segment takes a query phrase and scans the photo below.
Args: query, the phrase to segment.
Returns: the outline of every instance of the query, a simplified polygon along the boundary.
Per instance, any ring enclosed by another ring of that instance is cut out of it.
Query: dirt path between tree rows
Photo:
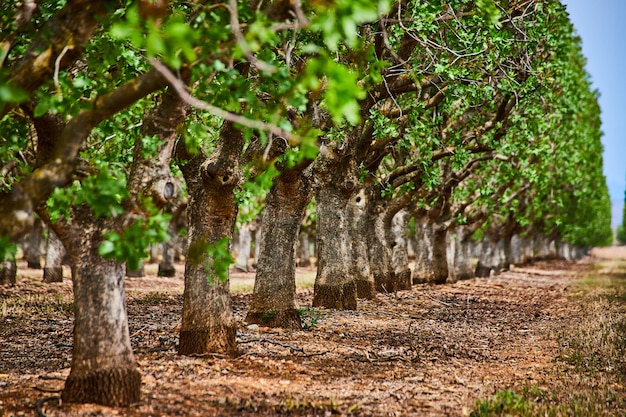
[[[360,302],[358,311],[310,309],[312,290],[298,292],[306,329],[296,332],[245,325],[243,321],[251,295],[242,293],[234,296],[235,313],[241,321],[238,337],[241,355],[234,359],[216,356],[179,357],[176,348],[182,304],[182,274],[174,278],[131,278],[127,284],[131,339],[143,375],[142,402],[124,410],[98,406],[46,403],[43,408],[46,416],[112,415],[133,416],[264,416],[287,415],[423,416],[468,416],[478,399],[484,399],[505,388],[552,387],[561,375],[556,359],[562,352],[561,337],[586,314],[585,299],[574,284],[594,268],[597,257],[574,263],[555,261],[517,268],[490,279],[475,279],[442,286],[417,285],[410,291],[379,295],[373,300]],[[0,416],[34,415],[35,401],[55,394],[68,374],[71,355],[72,331],[71,287],[69,282],[44,286],[38,270],[22,276],[17,287],[0,289]],[[626,257],[623,247],[615,253],[593,252],[597,256]]]

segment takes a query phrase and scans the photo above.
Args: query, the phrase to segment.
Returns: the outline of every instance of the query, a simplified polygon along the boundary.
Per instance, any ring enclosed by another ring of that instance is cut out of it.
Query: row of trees
[[[139,400],[140,375],[130,344],[125,307],[124,268],[136,269],[150,244],[169,238],[168,221],[185,201],[188,219],[184,298],[179,354],[237,353],[236,328],[228,288],[229,247],[237,219],[246,224],[262,208],[263,219],[254,295],[246,321],[291,328],[301,327],[295,299],[295,246],[307,209],[314,197],[318,268],[313,306],[355,309],[358,297],[373,297],[376,292],[410,288],[412,280],[445,283],[449,276],[469,277],[469,241],[482,240],[481,275],[496,271],[511,262],[510,247],[547,247],[555,242],[562,249],[607,243],[610,238],[608,193],[602,171],[599,112],[596,93],[591,90],[579,44],[563,6],[556,0],[355,1],[185,2],[149,1],[127,2],[73,0],[40,2],[2,2],[0,73],[1,159],[0,256],[10,259],[14,242],[40,217],[59,238],[69,253],[75,300],[75,320],[72,368],[62,395],[65,401],[126,405]],[[412,278],[403,241],[410,221],[418,235],[417,264]],[[453,233],[456,244],[454,270],[448,270],[446,242]]]

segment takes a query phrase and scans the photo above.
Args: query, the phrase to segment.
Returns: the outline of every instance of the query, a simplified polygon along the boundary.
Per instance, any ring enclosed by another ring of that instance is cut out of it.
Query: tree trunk
[[[17,265],[14,259],[10,260],[7,260],[0,262],[0,286],[12,286],[16,284]]]
[[[254,240],[255,244],[254,251],[253,266],[256,267],[258,266],[258,262],[260,255],[260,251],[261,245],[260,243],[262,239],[262,220],[260,220],[258,216],[256,220],[256,227],[254,235]]]
[[[392,264],[394,269],[395,280],[398,290],[410,290],[412,285],[411,276],[411,271],[409,267],[407,245],[407,235],[408,213],[404,210],[400,210],[393,218],[392,232],[393,232]]]
[[[144,277],[145,275],[145,270],[144,263],[145,262],[141,261],[139,262],[139,266],[137,269],[133,270],[126,268],[126,276],[129,277]]]
[[[369,187],[367,194],[367,207],[366,212],[368,256],[371,271],[375,284],[376,291],[386,293],[394,292],[398,290],[396,279],[392,263],[392,249],[388,239],[394,236],[391,230],[391,219],[388,219],[388,223],[385,222],[385,204],[381,197],[377,187]]]
[[[302,167],[297,167],[282,172],[274,181],[273,186],[267,196],[262,223],[260,250],[253,296],[246,322],[262,324],[266,326],[301,329],[301,320],[297,309],[295,277],[296,273],[296,248],[301,224],[311,197],[311,188],[307,179],[302,177]]]
[[[475,272],[475,277],[489,277],[493,271],[497,268],[497,261],[496,257],[497,255],[496,242],[488,237],[485,237],[482,242],[482,251],[480,255],[479,260]]]
[[[101,232],[106,229],[101,221],[97,223],[89,209],[83,207],[75,210],[71,224],[62,232],[57,228],[58,233],[65,246],[71,248],[70,257],[73,284],[75,316],[73,350],[71,371],[62,394],[63,402],[94,403],[112,406],[127,406],[140,400],[141,377],[132,351],[128,328],[124,284],[124,264],[114,260],[103,260],[98,253],[98,247],[102,240]]]
[[[465,226],[458,226],[455,235],[454,265],[453,272],[456,280],[466,280],[473,277],[473,272],[471,265],[471,244],[465,237]]]
[[[417,241],[415,267],[412,278],[413,284],[420,284],[433,281],[432,253],[433,251],[433,230],[431,225],[426,218],[421,219],[416,219],[415,223],[416,227],[416,235]]]
[[[364,299],[371,299],[375,297],[376,292],[374,278],[371,272],[368,249],[368,242],[365,237],[369,231],[365,209],[367,204],[367,196],[362,188],[360,191],[350,198],[347,208],[347,215],[348,233],[350,240],[350,247],[351,263],[350,270],[354,277],[357,291],[357,297]]]
[[[41,269],[41,258],[43,246],[43,225],[42,220],[36,219],[32,228],[24,238],[22,241],[23,256],[27,263],[27,267],[33,269]]]
[[[298,248],[298,257],[297,266],[302,267],[311,267],[311,261],[310,244],[309,233],[306,231],[301,231],[299,235]]]
[[[63,259],[66,254],[64,246],[54,231],[50,227],[48,230],[48,236],[46,258],[43,274],[43,281],[49,283],[58,282],[62,282],[63,278]]]
[[[318,258],[317,273],[314,290],[313,306],[343,309],[357,309],[357,297],[356,284],[350,271],[351,261],[346,219],[348,202],[356,183],[345,183],[338,169],[332,176],[332,181],[330,185],[321,189],[317,196],[317,215],[316,219],[317,227],[317,244]]]
[[[178,353],[182,355],[213,353],[236,355],[236,323],[233,313],[229,291],[228,268],[225,277],[219,277],[216,269],[223,266],[224,259],[215,259],[209,255],[208,250],[222,240],[232,238],[237,214],[237,206],[235,202],[234,189],[240,183],[239,159],[244,143],[242,133],[229,122],[225,122],[220,131],[220,140],[212,158],[205,160],[203,155],[191,156],[182,149],[184,163],[181,168],[186,181],[189,197],[187,210],[188,224],[188,245],[185,269],[185,286],[183,296],[182,321]]]
[[[157,275],[161,277],[174,277],[176,273],[175,264],[176,247],[177,243],[176,242],[178,238],[176,235],[176,231],[170,224],[169,230],[170,236],[170,240],[162,243],[162,254],[161,261],[159,262]]]
[[[433,270],[432,283],[437,284],[445,284],[448,278],[449,271],[448,271],[447,248],[446,237],[447,233],[447,229],[434,224],[430,226],[433,227],[432,254],[432,264]]]
[[[239,228],[238,251],[238,255],[235,261],[235,268],[240,271],[245,272],[249,272],[249,263],[252,239],[251,225],[248,223],[242,224]]]

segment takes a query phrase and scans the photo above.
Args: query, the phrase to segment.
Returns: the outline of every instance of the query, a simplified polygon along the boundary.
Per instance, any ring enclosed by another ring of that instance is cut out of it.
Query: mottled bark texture
[[[55,230],[66,247],[72,248],[69,254],[73,282],[75,319],[72,364],[71,371],[62,394],[62,399],[67,402],[95,403],[113,406],[127,406],[140,400],[141,377],[132,351],[128,328],[124,284],[124,265],[118,261],[102,259],[98,253],[98,247],[102,241],[102,233],[113,225],[111,221],[96,220],[90,210],[84,206],[73,210],[71,223],[56,225]]]
[[[62,282],[63,278],[63,260],[66,254],[66,251],[61,241],[53,230],[49,228],[48,231],[46,258],[43,275],[43,281],[49,283],[58,282]]]
[[[173,214],[173,216],[169,224],[168,231],[170,238],[167,242],[163,242],[162,247],[162,257],[158,266],[158,276],[167,277],[174,277],[176,273],[175,264],[177,257],[177,252],[182,250],[183,242],[184,238],[180,235],[180,231],[187,226],[187,214],[186,212],[187,202],[179,200],[178,199],[174,209],[170,210]]]
[[[238,242],[238,252],[237,256],[235,260],[235,268],[240,271],[244,272],[248,272],[250,269],[249,263],[252,240],[252,232],[251,228],[252,226],[249,222],[244,224],[240,225],[239,229]]]
[[[171,228],[170,227],[169,232],[171,237],[169,241],[162,243],[162,256],[160,261],[158,267],[157,275],[163,277],[174,277],[176,272],[175,267],[176,239],[175,235],[176,231]]]
[[[367,195],[364,189],[362,188],[350,198],[347,208],[347,215],[348,233],[350,240],[350,248],[351,264],[350,271],[354,278],[356,286],[358,298],[367,299],[371,299],[375,297],[376,292],[374,278],[370,269],[370,263],[368,249],[368,241],[366,237],[369,230],[366,213],[367,201]]]
[[[488,277],[491,275],[497,275],[509,268],[509,264],[507,260],[505,239],[491,238],[487,237],[483,240],[482,247],[483,249],[476,268],[475,275],[477,277]]]
[[[244,145],[243,134],[229,122],[225,122],[220,130],[218,145],[212,156],[208,158],[201,154],[193,156],[188,154],[181,143],[179,147],[179,155],[184,162],[181,168],[186,181],[189,198],[187,209],[188,225],[188,248],[185,269],[185,283],[183,302],[182,322],[178,353],[184,355],[211,353],[236,354],[236,323],[232,309],[228,277],[221,278],[216,274],[214,261],[207,253],[207,248],[225,238],[232,239],[237,213],[234,190],[240,183],[239,159]]]
[[[433,228],[432,239],[432,263],[433,273],[431,282],[435,284],[445,284],[449,276],[447,253],[447,244],[446,240],[447,232],[447,228],[435,224],[429,226]]]
[[[391,246],[388,241],[388,235],[385,222],[385,203],[381,197],[379,187],[372,186],[367,188],[367,204],[365,213],[366,217],[367,231],[365,237],[368,247],[368,257],[370,265],[370,270],[374,280],[376,291],[385,293],[394,292],[398,289],[392,264],[392,253]]]
[[[42,221],[38,219],[36,219],[32,227],[22,241],[23,258],[27,263],[27,267],[33,269],[40,269],[44,242],[43,241],[43,235],[44,229]]]
[[[451,271],[450,271],[455,281],[473,278],[474,272],[471,263],[471,245],[466,236],[465,226],[458,226],[455,231],[451,239],[454,245],[453,267]]]
[[[422,284],[428,282],[432,282],[433,278],[432,256],[433,248],[433,230],[430,224],[428,223],[427,218],[423,217],[424,218],[416,218],[415,224],[417,244],[415,248],[415,266],[412,278],[413,284]]]
[[[296,248],[300,227],[312,195],[310,182],[304,174],[305,165],[283,170],[279,176],[274,179],[274,183],[267,196],[262,223],[262,229],[256,277],[252,301],[246,319],[247,323],[257,323],[265,326],[301,329],[301,320],[297,310],[295,277],[296,269]]]
[[[410,290],[412,285],[411,276],[411,270],[409,264],[407,246],[407,227],[409,218],[408,214],[405,210],[401,210],[394,215],[392,222],[392,265],[394,270],[396,286],[398,290]]]
[[[0,286],[12,286],[16,284],[16,280],[17,266],[15,260],[7,260],[0,262]]]
[[[308,231],[303,231],[301,230],[299,235],[297,249],[298,252],[297,257],[297,266],[302,267],[311,267],[311,256],[310,245],[311,247],[310,239]]]
[[[316,220],[317,228],[316,232],[318,257],[317,273],[314,288],[313,306],[344,309],[357,309],[357,292],[351,269],[351,260],[346,218],[348,201],[355,190],[356,184],[352,177],[346,175],[347,169],[337,169],[332,172],[329,184],[321,189],[317,195],[317,213]]]

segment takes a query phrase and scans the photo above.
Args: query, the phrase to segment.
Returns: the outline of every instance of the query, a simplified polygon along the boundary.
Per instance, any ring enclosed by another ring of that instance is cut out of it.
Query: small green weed
[[[305,330],[310,330],[316,327],[323,315],[322,313],[312,308],[307,307],[298,309],[298,313],[301,319],[302,323],[302,328]]]

